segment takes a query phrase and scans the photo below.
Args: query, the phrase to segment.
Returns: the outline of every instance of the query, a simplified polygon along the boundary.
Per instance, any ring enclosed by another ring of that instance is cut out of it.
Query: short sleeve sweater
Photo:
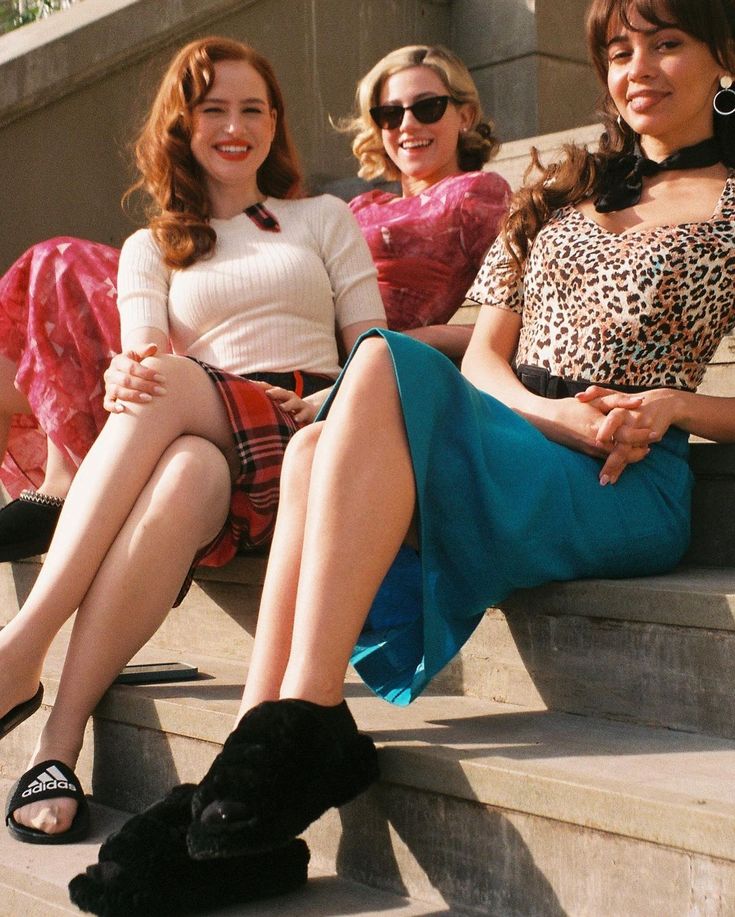
[[[268,199],[266,205],[279,222],[281,232],[264,231],[244,213],[228,220],[211,220],[218,237],[213,254],[180,271],[167,268],[149,229],[137,231],[124,244],[120,258],[118,292],[122,337],[138,327],[155,327],[169,336],[175,353],[188,354],[226,371],[240,374],[261,371],[284,372],[296,369],[336,376],[340,368],[334,330],[359,322],[384,321],[384,311],[375,279],[376,272],[366,244],[346,204],[336,198],[326,195],[300,200]]]
[[[721,339],[735,327],[735,172],[729,173],[713,216],[708,221],[611,233],[570,205],[555,212],[533,241],[522,278],[503,284],[509,275],[509,258],[500,240],[495,243],[467,297],[472,303],[509,309],[523,316],[515,363],[539,365],[564,378],[696,390]]]
[[[418,195],[405,198],[381,191],[372,191],[355,197],[350,204],[368,244],[378,271],[378,283],[385,307],[389,328],[398,331],[447,322],[462,303],[466,292],[481,265],[485,253],[496,237],[508,206],[510,189],[503,177],[491,172],[468,172],[445,178]]]

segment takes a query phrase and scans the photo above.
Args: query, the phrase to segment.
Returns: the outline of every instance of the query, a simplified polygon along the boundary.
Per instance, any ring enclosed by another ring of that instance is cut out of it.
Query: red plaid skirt
[[[180,603],[188,590],[196,566],[222,567],[240,551],[267,545],[272,537],[278,504],[280,475],[285,447],[300,425],[268,397],[262,387],[253,384],[250,378],[221,371],[199,360],[194,360],[205,370],[216,387],[227,409],[240,468],[233,485],[229,514],[224,526],[212,542],[199,551],[176,602]],[[334,380],[327,376],[296,371],[284,374],[254,373],[251,378],[266,381],[295,391],[301,397],[328,387]]]

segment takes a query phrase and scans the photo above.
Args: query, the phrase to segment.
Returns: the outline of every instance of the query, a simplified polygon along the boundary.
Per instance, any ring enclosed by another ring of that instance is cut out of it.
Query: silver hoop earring
[[[713,101],[713,107],[715,112],[720,115],[727,117],[735,114],[735,91],[732,87],[734,81],[732,76],[728,75],[723,75],[720,79],[720,89],[715,95]]]

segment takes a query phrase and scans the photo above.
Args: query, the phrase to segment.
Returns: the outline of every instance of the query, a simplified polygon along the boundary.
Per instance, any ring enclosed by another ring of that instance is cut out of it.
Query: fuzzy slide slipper
[[[38,710],[42,702],[44,691],[43,685],[39,683],[39,688],[33,697],[19,704],[14,707],[0,719],[0,740],[4,737],[25,720]]]
[[[6,807],[5,821],[12,836],[22,842],[36,844],[64,844],[77,842],[83,840],[89,832],[89,807],[79,781],[72,769],[59,760],[48,760],[35,765],[22,775],[10,791]],[[69,797],[76,800],[78,804],[76,815],[69,829],[63,833],[51,834],[18,824],[13,817],[13,812],[30,803],[59,797]]]
[[[323,708],[299,699],[263,702],[246,714],[228,739],[195,793],[192,808],[193,819],[188,832],[189,853],[198,859],[234,856],[250,851],[264,850],[281,845],[299,834],[330,807],[342,805],[367,788],[378,776],[377,753],[372,738],[358,732],[345,703],[337,708]],[[339,713],[341,722],[325,717],[325,711]]]
[[[71,880],[69,890],[72,902],[81,910],[106,917],[152,917],[189,914],[206,911],[236,903],[243,903],[292,891],[306,882],[309,852],[304,840],[294,840],[282,848],[266,853],[232,859],[197,862],[189,858],[186,846],[186,830],[191,818],[191,803],[195,785],[185,784],[176,787],[163,799],[127,822],[103,843],[99,852],[99,861]]]

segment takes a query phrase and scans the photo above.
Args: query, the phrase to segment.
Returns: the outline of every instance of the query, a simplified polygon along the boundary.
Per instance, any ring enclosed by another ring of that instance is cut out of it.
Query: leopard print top
[[[499,238],[491,249],[467,297],[470,304],[490,305],[513,311],[523,316],[515,362],[542,366],[564,378],[696,390],[721,339],[735,327],[735,171],[731,171],[711,220],[611,234],[569,204],[555,212],[534,240],[522,278],[507,286],[497,282],[509,273],[509,258]]]

